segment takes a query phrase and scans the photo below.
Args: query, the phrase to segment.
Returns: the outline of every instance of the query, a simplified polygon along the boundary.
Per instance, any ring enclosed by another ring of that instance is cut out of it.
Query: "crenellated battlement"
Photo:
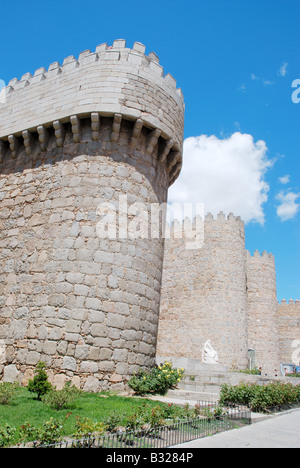
[[[216,223],[220,221],[223,222],[231,221],[240,222],[244,224],[240,216],[236,216],[232,213],[226,216],[222,211],[216,216],[209,212],[204,217],[204,222],[210,222],[212,221]],[[189,217],[185,217],[184,220],[180,221],[176,219],[170,224],[168,224],[169,227],[175,229],[179,228],[180,229],[185,226],[188,227],[195,228],[199,222],[203,222],[203,218],[199,215],[193,218]]]
[[[241,222],[244,224],[240,216],[236,216],[232,213],[230,213],[226,216],[224,212],[222,211],[218,213],[216,217],[215,218],[211,212],[210,214],[210,212],[205,215],[205,221],[217,221],[215,222],[222,221],[220,222],[229,221],[234,221]]]
[[[284,299],[280,300],[282,301],[278,301],[278,304],[281,306],[290,306],[290,305],[298,307],[300,310],[300,300],[295,300],[291,299],[288,301],[287,301]]]
[[[13,78],[5,89],[6,101],[0,105],[0,162],[7,157],[15,160],[23,147],[27,154],[31,154],[34,143],[38,140],[40,151],[47,151],[50,136],[54,132],[57,148],[63,148],[68,125],[71,125],[74,143],[81,143],[81,128],[83,119],[89,119],[92,130],[92,140],[98,141],[101,127],[101,118],[112,118],[111,143],[117,143],[123,121],[131,121],[133,126],[130,147],[132,151],[136,149],[142,130],[147,128],[148,134],[146,153],[151,155],[158,146],[157,156],[159,163],[165,164],[171,185],[176,179],[182,167],[182,157],[184,106],[183,96],[171,74],[165,74],[156,54],[145,55],[145,45],[135,41],[132,49],[126,47],[126,40],[116,40],[110,48],[107,44],[98,45],[94,52],[87,50],[81,53],[78,58],[71,56],[65,58],[62,65],[58,62],[52,63],[47,70],[43,67],[36,70],[34,74],[26,73],[19,79]]]
[[[232,213],[226,216],[222,211],[217,216],[213,216],[210,212],[202,217],[198,215],[192,218],[187,216],[181,221],[175,218],[171,223],[166,222],[165,237],[167,239],[184,239],[188,240],[195,239],[202,240],[201,247],[202,247],[208,232],[222,231],[225,235],[226,228],[231,230],[237,228],[237,233],[244,232],[244,223],[239,216],[236,216]]]
[[[111,47],[105,43],[97,46],[95,52],[88,49],[80,53],[77,59],[72,55],[65,58],[62,65],[58,62],[52,63],[47,70],[43,67],[38,68],[33,75],[27,71],[20,79],[16,78],[11,79],[5,89],[7,97],[11,93],[54,76],[69,72],[79,67],[84,67],[98,61],[103,63],[113,61],[128,62],[136,66],[143,65],[148,68],[149,72],[164,78],[167,85],[176,90],[180,101],[185,105],[181,88],[177,88],[177,83],[175,79],[170,73],[165,74],[164,69],[159,63],[159,59],[153,51],[148,55],[145,54],[146,46],[138,42],[135,42],[132,49],[126,47],[126,40],[116,40]]]
[[[261,253],[257,250],[255,250],[253,255],[247,250],[246,252],[248,260],[249,259],[258,259],[263,260],[270,259],[274,261],[274,255],[271,253],[266,252],[268,251],[264,251]]]

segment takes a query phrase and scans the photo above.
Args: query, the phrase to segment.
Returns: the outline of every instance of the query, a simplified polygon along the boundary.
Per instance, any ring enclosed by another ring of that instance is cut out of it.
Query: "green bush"
[[[0,448],[2,448],[12,444],[13,441],[16,434],[16,428],[9,426],[11,425],[5,424],[5,426],[4,427],[0,427]]]
[[[48,419],[50,420],[44,422],[41,428],[38,429],[37,434],[38,445],[48,445],[53,444],[58,442],[62,439],[63,431],[63,425],[57,420],[53,418]]]
[[[51,408],[57,410],[61,410],[67,407],[79,397],[82,392],[74,386],[71,386],[71,382],[67,382],[62,390],[57,390],[53,388],[49,391],[42,397],[42,401]]]
[[[141,371],[133,376],[128,383],[129,387],[138,395],[154,394],[165,395],[168,391],[168,390],[176,388],[178,384],[181,380],[184,373],[183,369],[172,368],[172,364],[165,362],[163,365],[157,366],[149,372],[145,371]]]
[[[28,385],[28,390],[33,393],[36,393],[38,397],[38,400],[41,400],[42,395],[43,396],[52,389],[52,386],[48,380],[48,377],[46,371],[46,367],[45,363],[41,362],[39,362],[35,370],[35,374],[33,379],[29,380]]]
[[[122,424],[123,419],[124,421],[124,416],[120,414],[116,411],[115,411],[103,421],[106,427],[106,430],[110,433],[116,433],[119,426],[120,427]]]
[[[105,424],[102,422],[95,422],[93,421],[89,418],[81,418],[77,416],[76,417],[76,424],[75,426],[76,430],[74,434],[74,437],[79,438],[88,438],[92,436],[97,437],[99,437],[105,434],[107,428]]]
[[[18,384],[14,383],[2,382],[4,383],[0,383],[0,405],[9,405],[15,397],[17,392],[20,388]]]
[[[34,441],[37,440],[38,436],[38,429],[27,421],[25,421],[25,423],[20,426],[19,431],[19,441],[24,444],[28,442]]]
[[[36,427],[26,422],[19,428],[20,439],[23,444],[34,441],[36,447],[54,444],[61,441],[63,437],[64,427],[64,423],[51,417],[49,420],[43,422],[42,426]]]
[[[222,385],[221,389],[220,400],[221,404],[229,403],[244,404],[248,406],[252,411],[265,412],[275,407],[300,403],[300,385],[294,386],[290,383],[278,382],[272,382],[266,385],[251,384],[249,383],[242,382],[237,386],[233,386],[226,384]]]
[[[241,370],[240,372],[245,374],[252,375],[261,375],[261,370],[257,368],[252,368],[254,369],[249,369]]]
[[[182,406],[178,406],[173,404],[163,405],[159,405],[153,406],[145,403],[137,408],[131,415],[120,418],[114,428],[114,432],[123,427],[129,432],[139,430],[151,432],[158,427],[165,425],[171,425],[180,421],[187,420],[192,420],[199,417],[200,413],[196,408],[190,408],[189,404]],[[110,433],[109,425],[107,425],[107,429]]]

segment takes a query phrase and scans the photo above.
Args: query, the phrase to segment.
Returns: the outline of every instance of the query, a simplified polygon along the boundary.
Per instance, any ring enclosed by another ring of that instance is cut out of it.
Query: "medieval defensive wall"
[[[202,221],[202,235],[200,223],[185,220],[183,224],[175,223],[171,231],[170,239],[166,239],[161,299],[157,355],[158,363],[166,359],[194,369],[199,368],[203,373],[202,353],[205,343],[209,340],[218,357],[218,364],[229,370],[244,370],[254,366],[261,369],[262,375],[272,378],[281,374],[281,363],[300,365],[300,344],[299,301],[282,301],[280,305],[277,300],[275,259],[271,253],[255,251],[252,256],[245,248],[245,230],[243,221],[231,213],[227,216],[221,212],[215,217],[208,213]],[[219,367],[211,365],[209,372]],[[196,242],[199,235],[203,242]],[[185,224],[191,225],[187,230]]]

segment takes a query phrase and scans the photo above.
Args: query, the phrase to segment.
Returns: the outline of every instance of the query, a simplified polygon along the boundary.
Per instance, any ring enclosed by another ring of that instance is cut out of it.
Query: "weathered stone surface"
[[[247,254],[247,286],[248,334],[248,348],[255,350],[255,363],[257,367],[261,367],[264,373],[271,375],[279,374],[280,368],[280,352],[278,328],[278,304],[276,294],[276,277],[274,257],[264,252],[262,256],[256,251],[253,257]]]
[[[67,356],[63,358],[63,360],[62,369],[74,371],[76,371],[76,360],[74,358]]]
[[[276,318],[277,309],[275,267],[273,256],[265,253],[261,256],[256,254],[252,257],[245,250],[244,222],[230,214],[227,220],[221,212],[217,219],[207,214],[204,223],[204,245],[192,251],[186,248],[189,239],[185,238],[177,239],[173,233],[172,238],[166,242],[164,265],[157,356],[162,359],[165,357],[202,359],[202,349],[207,340],[211,340],[212,345],[218,354],[219,362],[229,368],[248,369],[248,349],[253,347],[256,351],[256,364],[269,373],[279,367],[278,338]]]
[[[290,363],[299,366],[300,364],[300,300],[295,301],[291,300],[288,301],[282,300],[278,309],[278,330],[281,362],[286,364]]]
[[[15,365],[12,364],[10,365],[5,366],[4,370],[3,381],[6,382],[11,382],[9,383],[17,382],[20,373]]]
[[[89,376],[86,381],[84,385],[83,390],[87,392],[91,392],[95,393],[99,391],[99,379],[95,377]]]

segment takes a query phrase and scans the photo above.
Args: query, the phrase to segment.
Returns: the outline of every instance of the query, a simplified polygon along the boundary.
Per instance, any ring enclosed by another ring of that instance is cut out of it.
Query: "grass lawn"
[[[58,411],[52,409],[42,402],[37,400],[35,394],[30,393],[26,388],[21,388],[12,402],[8,406],[0,405],[0,427],[7,424],[17,429],[26,422],[36,427],[42,426],[43,422],[47,421],[52,417],[64,423],[64,429],[65,435],[71,435],[75,430],[76,416],[83,418],[88,418],[96,422],[104,421],[108,417],[115,411],[125,416],[129,416],[141,405],[146,404],[154,407],[158,405],[163,406],[165,404],[155,401],[133,397],[124,397],[105,392],[95,394],[91,393],[84,393],[73,403],[66,409]],[[66,416],[71,413],[69,417]]]

